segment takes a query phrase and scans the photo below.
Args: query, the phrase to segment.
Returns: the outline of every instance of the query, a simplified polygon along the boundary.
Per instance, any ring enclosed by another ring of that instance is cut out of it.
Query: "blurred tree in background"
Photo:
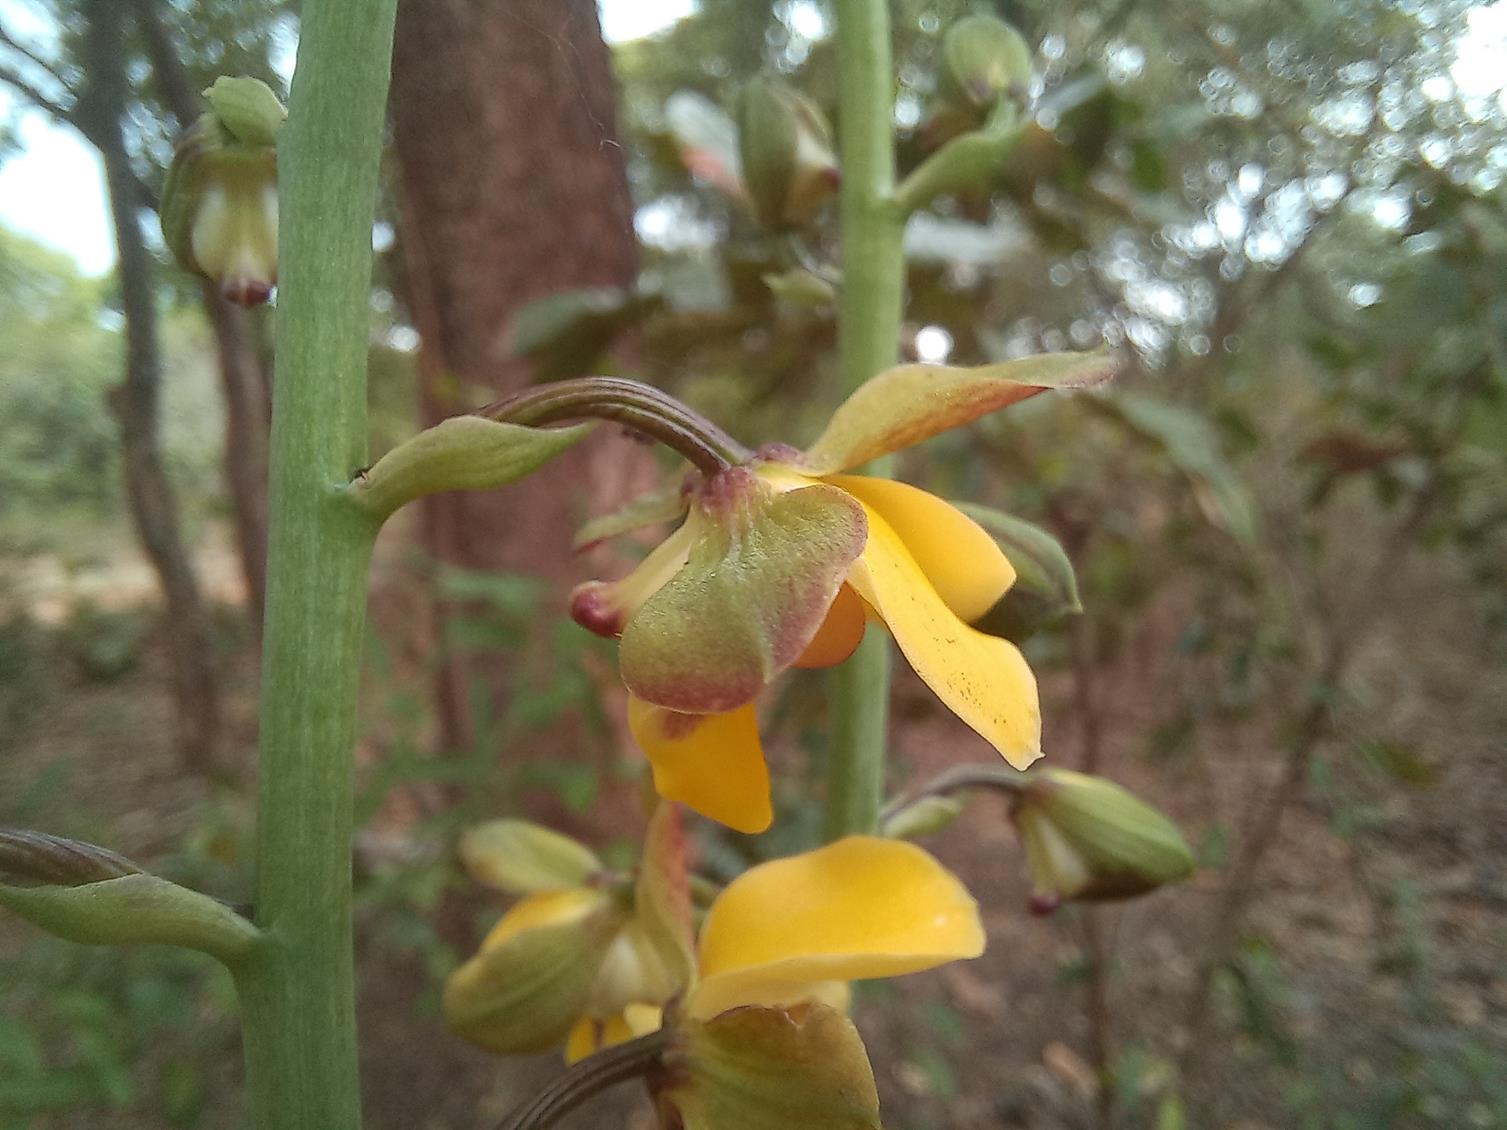
[[[1069,547],[1087,611],[1030,641],[1046,704],[1048,757],[1131,781],[1200,835],[1203,877],[1146,905],[1041,923],[1024,917],[1025,885],[985,805],[937,841],[990,904],[991,949],[982,966],[875,992],[872,1028],[897,1071],[880,1081],[891,1126],[1507,1126],[1503,856],[1507,518],[1507,131],[1501,3],[1143,4],[997,5],[1039,47],[1036,119],[992,189],[942,198],[908,225],[909,355],[968,363],[1107,342],[1129,361],[1110,395],[1041,404],[913,453],[905,477],[1039,521]],[[771,69],[835,112],[831,11],[815,0],[711,1],[655,37],[604,48],[590,4],[478,5],[403,0],[393,92],[394,161],[373,304],[376,424],[394,434],[542,378],[628,370],[675,389],[750,441],[808,436],[835,393],[832,306],[786,279],[831,276],[841,252],[823,235],[767,236],[718,175],[736,162],[731,108],[743,82]],[[412,798],[437,777],[482,797],[500,773],[554,787],[579,807],[597,794],[551,769],[570,758],[542,739],[524,764],[499,766],[478,716],[543,720],[573,709],[600,730],[593,652],[568,631],[551,640],[560,607],[518,571],[561,559],[568,516],[608,507],[647,464],[602,447],[506,496],[437,498],[412,539],[451,570],[396,568],[404,549],[389,542],[363,754],[370,784],[361,859],[371,1009],[379,1013],[372,1126],[481,1125],[512,1093],[495,1066],[446,1042],[427,996],[384,992],[396,980],[433,983],[455,960],[429,919],[455,881],[446,850],[462,817]],[[119,506],[121,454],[102,399],[121,368],[120,290],[9,234],[0,243],[0,530],[5,544],[0,821],[58,808],[60,829],[108,819],[122,847],[151,860],[163,814],[200,832],[168,870],[238,872],[242,790],[166,787],[155,665],[113,686],[65,678],[24,573]],[[0,1126],[157,1126],[174,1078],[225,1072],[222,1031],[194,1058],[196,1017],[151,1002],[224,990],[145,956],[136,991],[86,969],[84,1002],[52,1010],[24,992],[0,1004],[0,1081]],[[130,91],[114,108],[138,205],[149,200],[192,95],[222,70],[271,78],[297,26],[282,5],[145,0],[125,6],[120,62]],[[166,315],[168,452],[197,532],[227,509],[252,546],[254,504],[199,484],[174,397],[216,367],[233,442],[258,435],[260,365],[232,380],[226,353],[261,358],[255,325],[212,348],[193,293],[161,278],[145,297]],[[0,41],[0,82],[108,144],[76,99],[95,85],[81,33],[88,4],[39,3],[56,35]],[[702,845],[709,861],[775,854],[815,826],[822,684],[792,679],[771,709],[771,755],[810,768],[767,842],[725,837]],[[895,5],[902,170],[915,167],[945,133],[933,82],[941,33],[969,4],[900,0]],[[895,752],[916,773],[947,759],[928,699],[899,683]],[[81,981],[77,961],[19,932],[0,935],[0,982]],[[436,704],[433,660],[404,620],[437,593],[458,611]],[[505,681],[488,666],[491,632],[543,640]],[[140,775],[69,791],[136,748]],[[226,1125],[225,1113],[183,1101],[180,1125]],[[474,752],[436,769],[432,747]]]

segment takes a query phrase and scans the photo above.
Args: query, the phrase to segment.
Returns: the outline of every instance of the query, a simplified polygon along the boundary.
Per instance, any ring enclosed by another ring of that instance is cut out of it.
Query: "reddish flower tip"
[[[609,586],[599,581],[591,581],[578,586],[569,596],[569,614],[575,622],[595,634],[605,638],[615,638],[621,634],[624,626],[621,608],[612,600],[608,590]]]

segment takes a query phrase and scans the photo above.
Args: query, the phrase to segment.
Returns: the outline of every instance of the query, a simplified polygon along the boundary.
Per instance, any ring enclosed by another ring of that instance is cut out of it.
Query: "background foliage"
[[[907,229],[909,353],[967,363],[1107,342],[1128,360],[1112,395],[1035,403],[911,455],[905,478],[1038,521],[1061,537],[1077,567],[1086,613],[1034,638],[1029,654],[1043,679],[1049,757],[1123,780],[1179,817],[1205,867],[1191,886],[1106,914],[1028,920],[1021,866],[998,810],[982,801],[931,846],[971,882],[985,906],[992,949],[978,965],[860,995],[890,1126],[1507,1126],[1503,841],[1507,538],[1507,104],[1467,66],[1500,3],[1152,4],[1004,5],[1039,51],[1040,113],[996,187],[941,202]],[[218,625],[238,758],[220,780],[185,779],[168,745],[160,639],[122,513],[118,447],[106,404],[123,348],[114,287],[11,232],[0,236],[0,820],[97,838],[233,901],[246,895],[255,649],[223,552],[225,503],[211,341],[192,291],[165,271],[158,304],[167,312],[167,448],[202,570],[226,577]],[[543,579],[442,569],[417,554],[410,534],[384,540],[377,573],[364,717],[360,914],[370,1124],[483,1126],[523,1083],[439,1034],[434,987],[498,908],[477,905],[451,864],[447,845],[467,822],[523,807],[606,841],[631,835],[634,767],[613,726],[603,650],[562,618],[559,596]],[[686,173],[675,135],[726,136],[717,108],[760,69],[778,69],[834,113],[831,13],[813,0],[703,0],[695,16],[614,51],[644,267],[635,289],[552,298],[518,318],[512,339],[554,377],[614,364],[674,389],[750,441],[808,439],[835,396],[832,309],[775,295],[767,275],[835,264],[838,249],[822,229],[794,238],[766,236],[726,194]],[[168,953],[98,954],[43,940],[8,921],[0,927],[0,1126],[231,1126],[239,1067],[226,986],[205,963]],[[701,847],[712,870],[809,844],[818,823],[823,683],[794,678],[771,707],[781,823],[764,839],[710,838]],[[226,66],[269,76],[297,28],[281,6],[177,1],[164,12],[196,83]],[[383,222],[372,310],[377,449],[412,429],[416,378],[399,224]],[[444,649],[523,649],[508,703],[478,722],[473,749],[437,750],[429,688]],[[963,4],[897,2],[898,136],[903,168],[925,153],[938,35]],[[897,687],[896,785],[979,750],[904,680]],[[144,183],[157,184],[174,127],[136,46],[132,155]],[[436,591],[470,609],[438,640],[414,636],[415,611]],[[86,79],[65,32],[49,46],[64,80]],[[72,5],[39,6],[67,29]]]

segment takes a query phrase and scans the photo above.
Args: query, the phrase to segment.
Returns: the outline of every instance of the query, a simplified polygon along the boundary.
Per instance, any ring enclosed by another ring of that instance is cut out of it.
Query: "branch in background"
[[[75,120],[71,110],[47,95],[6,64],[0,63],[0,82],[11,88],[14,92],[37,109],[49,115],[61,123],[79,128],[92,143],[93,139]]]
[[[45,73],[55,82],[71,95],[76,97],[77,91],[59,72],[53,64],[13,37],[4,27],[0,25],[0,44],[18,53]]]

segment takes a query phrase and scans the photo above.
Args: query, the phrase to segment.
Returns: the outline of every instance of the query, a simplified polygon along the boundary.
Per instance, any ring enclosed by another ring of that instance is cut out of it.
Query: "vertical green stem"
[[[888,0],[837,0],[837,32],[840,73],[842,291],[839,315],[840,372],[845,395],[896,361],[905,271],[900,247],[903,218],[894,198],[893,77]],[[875,831],[882,797],[887,731],[890,652],[887,635],[871,630],[854,656],[832,675],[833,721],[826,832],[829,838]],[[864,473],[888,475],[888,459],[871,464]]]
[[[352,760],[367,568],[376,525],[343,501],[340,489],[366,461],[366,374],[372,229],[396,0],[304,0],[289,118],[279,140],[281,231],[275,396],[271,439],[269,561],[262,694],[256,918],[269,940],[240,975],[252,1120],[258,1130],[358,1130],[360,1119],[356,1050],[351,921]]]

